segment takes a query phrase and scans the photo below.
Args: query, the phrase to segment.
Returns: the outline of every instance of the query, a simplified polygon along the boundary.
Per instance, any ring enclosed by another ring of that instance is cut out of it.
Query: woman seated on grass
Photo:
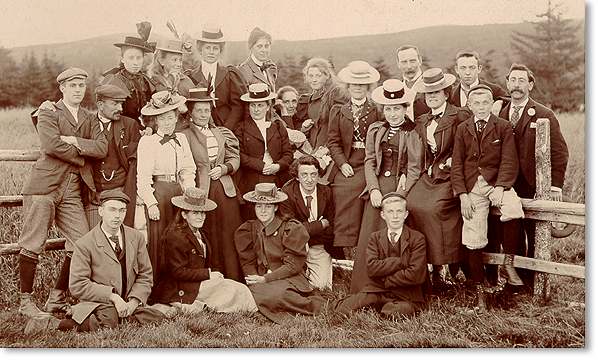
[[[164,234],[165,238],[162,254],[163,270],[158,280],[154,293],[155,300],[160,303],[174,305],[181,313],[197,313],[207,308],[218,312],[257,311],[257,307],[249,290],[244,284],[225,278],[220,272],[211,270],[211,249],[202,227],[206,216],[206,212],[214,210],[217,206],[215,202],[207,198],[206,192],[198,188],[188,188],[183,195],[174,197],[171,201],[173,205],[179,208],[175,220]]]
[[[298,313],[306,315],[313,315],[318,314],[324,301],[322,297],[313,294],[313,288],[309,283],[305,275],[306,270],[307,245],[309,238],[309,234],[303,225],[295,219],[283,219],[277,213],[278,205],[289,197],[272,183],[260,183],[255,185],[255,190],[245,194],[243,198],[247,201],[255,204],[256,220],[248,220],[237,229],[234,240],[246,281],[253,296],[260,312],[274,322],[280,323],[285,313]]]

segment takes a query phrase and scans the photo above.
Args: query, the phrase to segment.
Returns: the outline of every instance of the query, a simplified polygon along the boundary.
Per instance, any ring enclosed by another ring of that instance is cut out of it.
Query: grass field
[[[25,318],[16,314],[18,294],[18,273],[16,257],[0,257],[0,325],[0,347],[475,347],[585,347],[585,282],[579,279],[551,276],[551,301],[545,306],[534,305],[528,295],[515,295],[495,300],[492,311],[480,315],[469,313],[467,309],[473,301],[473,294],[465,288],[451,290],[441,296],[431,296],[428,308],[414,318],[394,320],[384,319],[371,310],[360,311],[347,318],[327,311],[314,318],[298,316],[289,318],[282,324],[276,325],[257,314],[219,314],[207,312],[195,317],[180,316],[157,325],[139,327],[128,323],[114,330],[103,330],[96,334],[58,333],[47,332],[34,336],[23,336]],[[585,203],[585,170],[584,159],[585,119],[583,114],[561,114],[559,118],[562,130],[569,147],[570,155],[564,190],[565,196],[572,202]],[[0,111],[0,149],[29,149],[39,145],[28,115],[30,109]],[[585,261],[585,228],[580,228],[567,238],[554,240],[552,251],[553,261],[584,265]],[[57,262],[61,260],[61,252],[48,252],[41,256],[34,290],[38,304],[42,305],[57,274]],[[0,195],[17,195],[31,167],[30,163],[0,163]],[[16,242],[21,226],[20,209],[0,209],[0,243]],[[346,295],[350,272],[335,269],[333,291],[323,295],[329,299],[335,299]]]

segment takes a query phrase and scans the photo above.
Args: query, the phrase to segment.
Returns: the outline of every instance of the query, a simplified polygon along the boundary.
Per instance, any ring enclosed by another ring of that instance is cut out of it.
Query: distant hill
[[[337,70],[352,60],[360,59],[368,61],[383,59],[393,72],[397,72],[394,52],[399,45],[412,44],[418,46],[427,60],[429,65],[442,67],[451,66],[456,52],[460,49],[475,49],[482,55],[491,50],[495,51],[491,64],[500,71],[504,71],[513,58],[510,43],[510,38],[513,31],[532,32],[532,25],[528,23],[517,24],[494,24],[470,26],[451,25],[430,27],[394,33],[314,40],[298,41],[274,40],[272,56],[275,61],[283,58],[288,55],[298,58],[304,55],[308,57],[318,56],[332,59]],[[45,53],[64,63],[68,66],[79,66],[88,70],[99,72],[118,64],[119,52],[112,44],[122,40],[125,34],[115,34],[73,42],[22,47],[10,49],[16,61],[32,51],[39,58]],[[233,41],[226,44],[225,53],[225,62],[237,64],[247,57],[247,43],[243,41]],[[152,34],[154,40],[164,35]],[[583,28],[578,37],[583,40]]]

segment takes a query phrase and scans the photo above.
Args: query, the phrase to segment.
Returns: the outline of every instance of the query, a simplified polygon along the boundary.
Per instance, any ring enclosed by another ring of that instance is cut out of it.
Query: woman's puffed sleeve
[[[244,222],[235,232],[234,239],[235,247],[239,257],[239,261],[245,276],[250,275],[258,275],[257,266],[257,255],[254,248],[254,242],[255,234],[253,234],[254,228],[252,225],[252,220]]]
[[[240,163],[240,154],[239,141],[232,131],[228,129],[223,127],[219,127],[225,141],[224,148],[225,152],[224,157],[224,161],[223,165],[228,169],[226,174],[231,175],[235,173],[239,169]]]

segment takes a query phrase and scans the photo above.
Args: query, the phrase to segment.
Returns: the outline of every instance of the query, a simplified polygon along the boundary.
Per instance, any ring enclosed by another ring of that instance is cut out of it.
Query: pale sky
[[[85,1],[81,0],[0,0],[0,46],[9,47],[66,42],[117,33],[136,33],[135,23],[146,20],[153,24],[153,31],[167,35],[166,21],[172,18],[180,32],[187,32],[192,35],[201,31],[201,26],[206,23],[220,24],[226,37],[232,40],[246,40],[252,28],[258,26],[272,34],[275,39],[298,40],[396,32],[423,27],[449,24],[472,25],[495,23],[514,23],[535,19],[535,15],[546,9],[547,0],[312,0],[107,0]],[[564,15],[570,18],[584,18],[584,0],[562,0]]]

